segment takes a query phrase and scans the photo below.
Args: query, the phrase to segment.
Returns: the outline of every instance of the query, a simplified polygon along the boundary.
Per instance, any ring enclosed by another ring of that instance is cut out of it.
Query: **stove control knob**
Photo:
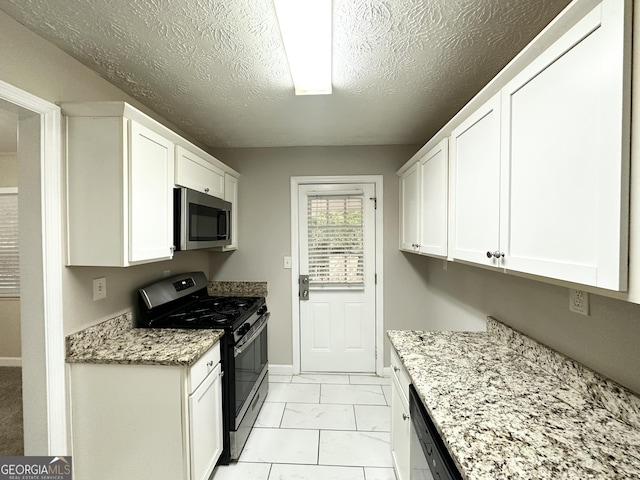
[[[266,305],[264,305],[259,308],[257,313],[258,313],[259,316],[264,315],[262,314],[266,313],[267,309]]]
[[[251,326],[248,322],[241,326],[239,330],[241,335],[244,335],[250,330]]]

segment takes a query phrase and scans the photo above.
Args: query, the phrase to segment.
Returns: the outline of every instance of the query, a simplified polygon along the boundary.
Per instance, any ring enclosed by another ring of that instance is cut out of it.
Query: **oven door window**
[[[220,209],[193,203],[189,203],[189,241],[210,241],[224,239],[227,231],[226,220],[227,217],[224,211]]]
[[[242,352],[235,359],[235,397],[236,401],[235,410],[236,417],[239,415],[246,400],[247,401],[252,389],[256,384],[262,371],[266,366],[268,361],[267,348],[267,327],[249,345],[245,345]]]

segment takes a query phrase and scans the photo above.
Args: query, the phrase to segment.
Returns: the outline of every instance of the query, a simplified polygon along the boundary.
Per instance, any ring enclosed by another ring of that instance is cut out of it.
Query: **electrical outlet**
[[[94,301],[106,298],[106,278],[104,277],[93,279],[93,299]]]
[[[589,316],[589,294],[581,290],[571,289],[569,291],[569,307],[570,311],[584,315]]]

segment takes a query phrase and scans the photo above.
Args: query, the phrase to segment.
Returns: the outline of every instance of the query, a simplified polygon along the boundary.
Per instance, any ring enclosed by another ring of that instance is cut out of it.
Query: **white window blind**
[[[328,195],[310,196],[308,200],[308,242],[309,280],[311,285],[334,286],[364,286],[364,262],[363,195],[333,195],[329,192]]]
[[[0,188],[0,297],[18,297],[20,293],[19,269],[18,226],[18,188]]]

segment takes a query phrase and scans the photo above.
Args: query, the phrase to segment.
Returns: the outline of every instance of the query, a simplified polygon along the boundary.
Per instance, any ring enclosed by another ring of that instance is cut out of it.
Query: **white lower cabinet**
[[[391,355],[392,380],[391,391],[392,389],[391,405],[391,447],[393,464],[396,474],[397,480],[409,480],[410,476],[410,435],[411,424],[409,412],[408,393],[409,377],[393,349]]]
[[[71,399],[72,445],[74,477],[80,480],[137,480],[143,478],[158,480],[207,480],[213,470],[222,450],[221,368],[219,342],[192,367],[152,365],[69,364]]]

